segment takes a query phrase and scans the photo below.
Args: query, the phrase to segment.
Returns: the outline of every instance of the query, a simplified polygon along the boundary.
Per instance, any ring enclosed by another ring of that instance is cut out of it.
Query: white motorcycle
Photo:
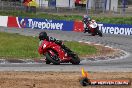
[[[85,24],[84,22],[84,33],[86,33],[87,32],[92,34],[93,36],[98,35],[101,37],[103,36],[101,31],[99,29],[97,22],[94,20],[90,21],[90,22]]]

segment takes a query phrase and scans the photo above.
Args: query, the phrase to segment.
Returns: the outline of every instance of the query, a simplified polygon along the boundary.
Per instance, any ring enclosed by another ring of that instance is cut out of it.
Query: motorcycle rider
[[[67,54],[71,54],[72,53],[70,49],[66,47],[61,40],[58,40],[52,37],[49,37],[45,31],[43,31],[39,33],[39,40],[41,41],[39,42],[39,46],[41,46],[42,43],[44,40],[46,40],[51,42],[54,42],[63,48],[65,52],[67,52]],[[67,51],[68,51],[68,52]]]
[[[85,33],[90,31],[90,27],[89,29],[87,25],[92,21],[90,16],[86,15],[84,15],[83,18],[82,22],[84,23],[84,33]]]
[[[45,40],[49,41],[54,42],[59,45],[62,45],[62,41],[56,39],[52,37],[49,37],[45,31],[43,31],[39,33],[39,38],[40,42],[39,43],[39,47],[42,43],[44,39]]]

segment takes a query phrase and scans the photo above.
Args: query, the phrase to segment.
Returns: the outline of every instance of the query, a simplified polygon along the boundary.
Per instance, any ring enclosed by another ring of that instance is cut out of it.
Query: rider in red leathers
[[[51,63],[56,64],[65,63],[69,63],[69,62],[73,64],[79,64],[80,62],[80,60],[78,56],[72,51],[61,42],[63,41],[57,40],[54,38],[47,36],[47,34],[44,30],[42,33],[41,31],[39,35],[40,43],[39,41],[39,46],[38,50],[39,54],[42,54],[47,57],[44,59],[46,60],[46,64],[50,64]]]
[[[60,40],[58,40],[52,37],[49,37],[45,31],[43,31],[39,33],[39,41],[40,39],[39,46],[39,54],[40,52],[42,47],[41,46],[44,40],[52,42],[54,42],[64,48],[65,48],[65,45],[62,44],[64,43]],[[41,53],[42,53],[42,52],[41,51]]]
[[[52,37],[49,37],[45,31],[41,32],[39,34],[39,41],[40,39],[39,45],[41,45],[42,41],[46,39],[48,41],[55,42],[56,44],[60,44],[61,46],[62,43],[63,42]]]

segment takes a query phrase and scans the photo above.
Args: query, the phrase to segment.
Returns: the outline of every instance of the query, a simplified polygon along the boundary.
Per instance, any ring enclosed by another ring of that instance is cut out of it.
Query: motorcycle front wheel
[[[46,64],[50,64],[51,63],[47,58],[46,60]]]
[[[51,62],[55,65],[59,65],[60,64],[60,60],[56,52],[52,51],[53,54],[52,54],[49,52],[48,51],[45,55],[47,60]]]

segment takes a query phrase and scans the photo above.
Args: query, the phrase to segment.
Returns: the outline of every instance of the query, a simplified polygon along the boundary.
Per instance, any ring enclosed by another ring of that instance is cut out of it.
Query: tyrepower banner
[[[55,20],[40,19],[38,18],[25,18],[8,16],[0,16],[0,20],[2,21],[0,24],[0,26],[9,27],[25,28],[39,29],[54,30],[70,31],[83,32],[84,29],[83,24],[81,21],[71,21]],[[127,35],[132,35],[132,25],[120,24],[110,24],[102,23],[98,23],[99,29],[100,31],[101,29],[102,33],[116,34]]]
[[[132,25],[120,24],[108,24],[102,23],[98,23],[99,27],[99,30],[101,30],[103,34],[104,33],[115,34],[128,35],[132,35]]]
[[[12,27],[12,24],[14,26],[15,24],[15,27],[24,28],[40,29],[55,30],[70,31],[74,30],[73,29],[73,26],[74,22],[73,21],[69,21],[57,20],[51,20],[45,19],[31,18],[23,18],[19,17],[13,18],[14,17],[9,17],[8,20],[9,21],[8,24],[9,27]],[[15,23],[12,23],[13,22]]]
[[[102,23],[98,23],[99,29],[100,31],[101,29],[102,33],[116,34],[127,35],[132,35],[132,25],[120,24],[110,24]],[[83,32],[84,31],[84,27],[82,22],[80,21],[75,21],[74,23],[74,27],[73,31],[79,32]]]

